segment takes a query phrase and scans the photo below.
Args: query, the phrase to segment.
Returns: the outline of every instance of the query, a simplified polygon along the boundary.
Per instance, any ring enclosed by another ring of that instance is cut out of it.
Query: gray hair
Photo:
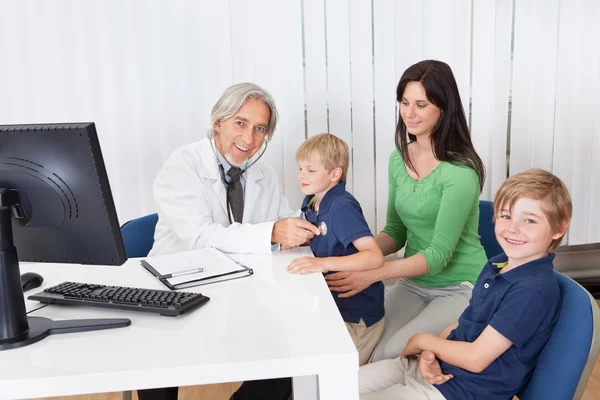
[[[278,119],[278,113],[273,99],[269,93],[257,85],[252,83],[240,83],[229,87],[224,92],[221,97],[214,106],[211,113],[212,125],[209,131],[209,138],[213,138],[215,135],[214,127],[217,120],[225,120],[234,116],[249,98],[258,99],[264,102],[270,108],[270,118],[267,129],[266,135],[268,140],[272,138]]]

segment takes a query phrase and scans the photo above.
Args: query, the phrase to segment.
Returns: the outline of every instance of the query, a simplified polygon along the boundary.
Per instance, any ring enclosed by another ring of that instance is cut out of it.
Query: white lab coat
[[[243,222],[230,224],[228,219],[225,186],[221,179],[216,156],[213,151],[210,140],[206,138],[198,142],[183,146],[172,153],[160,170],[154,182],[153,191],[159,217],[154,236],[155,242],[149,255],[153,256],[208,247],[214,247],[225,252],[240,253],[271,253],[271,237],[273,226],[276,220],[293,214],[278,182],[274,170],[259,161],[246,171]]]

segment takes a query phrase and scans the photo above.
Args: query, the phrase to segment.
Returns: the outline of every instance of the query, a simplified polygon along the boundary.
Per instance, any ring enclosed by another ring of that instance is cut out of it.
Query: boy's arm
[[[423,350],[420,356],[419,363],[419,369],[421,374],[429,384],[441,384],[453,378],[453,374],[444,374],[441,369],[440,363],[433,352],[429,350]],[[458,326],[458,322],[455,322],[447,327],[440,335],[439,338],[446,339],[452,330],[453,330]]]
[[[559,299],[555,291],[542,292],[526,283],[511,288],[506,294],[487,325],[478,337],[472,342],[463,342],[443,339],[429,334],[417,334],[410,338],[402,355],[416,354],[424,350],[431,350],[437,357],[446,362],[474,373],[479,373],[485,369],[513,345],[519,347],[523,346],[535,336],[546,332],[556,310]]]
[[[454,322],[456,323],[453,323],[446,328],[445,327],[444,331],[438,336],[443,339],[447,339],[447,338],[452,331],[458,327],[458,322]]]
[[[288,272],[302,274],[314,272],[345,271],[359,271],[380,268],[384,262],[383,254],[372,236],[365,236],[351,241],[358,251],[357,253],[348,256],[320,258],[312,257],[302,257],[294,260],[287,268]]]
[[[473,343],[448,340],[429,334],[424,333],[414,335],[410,338],[402,355],[406,356],[419,353],[425,350],[429,350],[435,354],[437,358],[473,373],[479,373],[485,369],[514,344],[490,325],[488,325],[477,339]]]

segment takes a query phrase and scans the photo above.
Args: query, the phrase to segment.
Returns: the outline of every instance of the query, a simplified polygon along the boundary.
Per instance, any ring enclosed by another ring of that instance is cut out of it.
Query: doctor
[[[159,172],[154,183],[154,199],[157,207],[159,218],[156,228],[154,245],[149,255],[152,256],[208,247],[214,247],[225,252],[242,253],[269,253],[273,249],[298,247],[319,232],[313,225],[299,218],[294,217],[273,170],[259,161],[277,125],[278,115],[273,99],[266,91],[252,83],[242,83],[228,87],[214,106],[211,113],[212,125],[208,137],[175,150],[169,157]]]
[[[198,142],[186,145],[174,151],[160,170],[154,183],[154,197],[159,217],[155,233],[155,241],[150,256],[184,251],[212,246],[225,252],[244,253],[268,253],[273,250],[297,247],[318,234],[318,229],[307,221],[294,217],[273,170],[259,161],[276,127],[278,116],[273,99],[265,90],[252,83],[242,83],[228,87],[214,106],[211,113],[212,125],[208,137]],[[138,390],[139,400],[177,399],[178,387],[143,390]]]

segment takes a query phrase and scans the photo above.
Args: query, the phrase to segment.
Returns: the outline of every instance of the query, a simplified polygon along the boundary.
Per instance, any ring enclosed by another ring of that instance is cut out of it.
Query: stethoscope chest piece
[[[325,222],[323,221],[321,221],[318,226],[318,229],[321,236],[325,236],[327,233],[327,226]]]

